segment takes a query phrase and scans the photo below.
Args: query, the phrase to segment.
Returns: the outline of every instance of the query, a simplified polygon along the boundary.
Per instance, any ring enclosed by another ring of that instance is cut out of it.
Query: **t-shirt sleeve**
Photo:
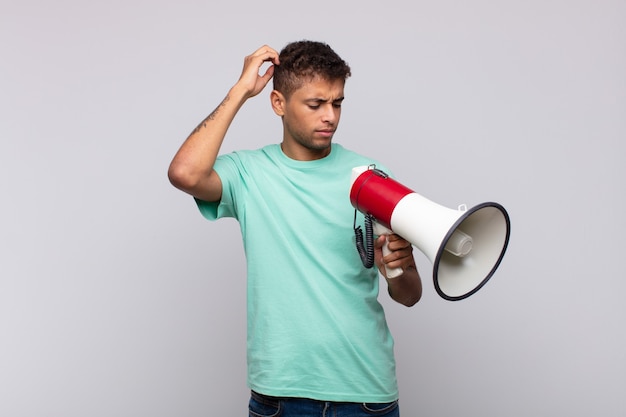
[[[236,218],[235,199],[236,189],[239,184],[236,180],[239,176],[236,162],[233,155],[220,155],[217,159],[214,165],[214,169],[219,176],[222,183],[222,195],[220,200],[215,202],[206,201],[194,198],[197,205],[202,215],[209,220],[216,220],[225,217],[232,217]]]

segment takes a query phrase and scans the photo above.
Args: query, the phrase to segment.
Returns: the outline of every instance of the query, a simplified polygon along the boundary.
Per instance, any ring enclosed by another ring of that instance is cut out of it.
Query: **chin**
[[[332,144],[332,138],[327,138],[329,139],[324,138],[326,139],[321,139],[313,141],[311,145],[311,149],[321,150],[328,149]]]

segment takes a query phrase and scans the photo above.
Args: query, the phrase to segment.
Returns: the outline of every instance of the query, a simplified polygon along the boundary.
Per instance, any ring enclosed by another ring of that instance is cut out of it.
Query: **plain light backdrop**
[[[439,1],[391,1],[241,2],[112,0],[108,2],[1,0],[0,21],[0,416],[14,417],[246,416],[248,393],[245,382],[245,264],[238,226],[235,221],[206,222],[189,197],[171,187],[166,176],[168,164],[185,137],[221,100],[240,75],[244,57],[265,43],[277,49],[296,39],[327,41],[352,67],[337,142],[383,161],[401,182],[443,206],[497,201],[508,209],[513,226],[509,250],[494,278],[479,292],[465,301],[449,302],[436,296],[428,260],[417,254],[424,283],[424,299],[410,310],[392,302],[383,290],[380,296],[395,338],[403,416],[468,417],[588,416],[623,417],[626,413],[625,211],[626,103],[626,2],[615,0]],[[269,88],[246,104],[233,124],[222,150],[253,148],[280,141],[281,123],[269,108]]]

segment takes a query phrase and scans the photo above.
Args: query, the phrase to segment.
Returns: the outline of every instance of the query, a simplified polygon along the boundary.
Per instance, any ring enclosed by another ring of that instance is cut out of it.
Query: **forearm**
[[[237,83],[230,89],[228,94],[219,106],[205,119],[198,125],[185,141],[170,164],[168,175],[171,183],[176,187],[200,199],[211,201],[218,201],[221,197],[222,187],[220,177],[214,172],[213,168],[226,133],[235,116],[246,100],[260,93],[273,76],[274,66],[279,64],[278,53],[273,49],[265,45],[245,58],[243,71]],[[260,69],[264,62],[272,63],[263,74],[259,74]]]
[[[193,195],[207,199],[219,199],[219,189],[213,190],[210,184],[204,184],[211,179],[214,164],[227,132],[238,111],[247,99],[245,91],[235,85],[215,110],[210,114],[195,128],[184,142],[174,157],[169,167],[168,174],[170,180],[174,186]]]
[[[403,274],[395,278],[385,278],[388,284],[388,290],[389,294],[395,301],[408,307],[412,306],[420,300],[422,293],[422,287],[421,278],[414,263],[404,268],[403,269]]]

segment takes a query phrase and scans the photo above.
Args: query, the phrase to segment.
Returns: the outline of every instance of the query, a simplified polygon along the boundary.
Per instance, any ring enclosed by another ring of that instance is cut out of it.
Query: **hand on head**
[[[271,47],[264,45],[251,54],[245,57],[243,70],[238,82],[238,84],[245,88],[248,93],[249,97],[253,97],[262,91],[272,77],[274,72],[274,65],[279,65],[279,53]],[[267,62],[272,63],[263,74],[259,74],[262,65]]]

